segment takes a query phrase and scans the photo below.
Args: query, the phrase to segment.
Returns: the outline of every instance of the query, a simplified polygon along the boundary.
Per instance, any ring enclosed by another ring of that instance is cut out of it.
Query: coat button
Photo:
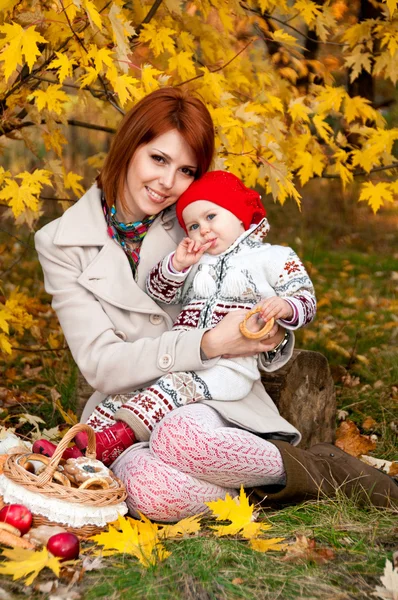
[[[117,336],[124,341],[128,340],[127,339],[127,336],[123,331],[119,330],[115,330],[115,335]]]
[[[154,325],[158,325],[163,321],[163,317],[161,315],[155,314],[151,314],[149,318],[150,322]]]
[[[173,227],[173,221],[170,220],[163,223],[163,225],[164,229],[167,230],[171,230]]]
[[[165,354],[159,358],[159,364],[160,368],[164,369],[168,369],[171,366],[172,362],[172,358],[169,354]]]

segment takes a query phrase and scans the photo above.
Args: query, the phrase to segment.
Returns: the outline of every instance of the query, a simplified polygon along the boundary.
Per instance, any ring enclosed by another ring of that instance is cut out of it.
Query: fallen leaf
[[[370,451],[374,450],[377,443],[369,438],[371,437],[360,434],[359,430],[355,424],[351,420],[347,419],[340,424],[336,432],[336,440],[335,445],[354,457],[358,457],[361,455],[366,454]]]
[[[83,558],[82,564],[82,568],[86,571],[100,570],[101,569],[106,568],[106,565],[101,557],[96,557],[92,558],[88,556],[87,556]]]
[[[101,533],[89,539],[104,548],[100,553],[104,556],[108,556],[116,554],[130,554],[136,557],[143,566],[148,567],[162,561],[170,555],[159,541],[158,534],[158,526],[144,517],[142,521],[126,518],[119,516],[117,524],[118,529],[110,524],[107,531]]]
[[[199,531],[201,526],[200,523],[201,515],[197,515],[180,520],[178,523],[170,525],[160,525],[161,528],[158,533],[159,538],[163,539],[170,538],[180,538],[190,534],[195,534]]]
[[[382,470],[386,473],[390,474],[390,469],[394,470],[394,467],[398,467],[398,462],[395,462],[376,458],[372,456],[365,455],[361,455],[359,458],[361,461],[377,469]]]
[[[383,576],[379,578],[384,586],[376,586],[375,591],[373,595],[378,597],[384,600],[398,600],[398,569],[394,568],[392,563],[387,558]]]
[[[366,417],[362,424],[362,428],[366,430],[371,430],[376,428],[377,426],[377,422],[372,417],[368,416],[369,417]]]
[[[337,419],[340,421],[344,421],[349,414],[349,412],[341,409],[341,410],[338,411],[337,415]]]
[[[272,526],[262,523],[255,523],[256,515],[253,514],[254,510],[254,506],[250,505],[242,485],[239,497],[232,498],[228,493],[224,499],[219,499],[215,501],[205,503],[210,509],[218,521],[231,521],[229,525],[211,526],[216,536],[236,535],[238,534],[247,539],[256,537]]]
[[[398,461],[393,461],[395,462],[392,462],[391,466],[388,472],[388,476],[389,475],[392,477],[397,477],[398,475]]]
[[[264,553],[272,550],[275,551],[282,551],[288,548],[288,544],[280,544],[286,538],[276,538],[264,539],[258,538],[256,539],[250,539],[249,545],[255,551]]]
[[[348,373],[342,377],[341,380],[344,386],[347,387],[352,388],[358,386],[360,383],[360,378],[358,377],[353,376],[349,373]]]
[[[335,558],[334,550],[327,548],[317,548],[315,540],[302,535],[297,535],[295,543],[288,545],[286,555],[280,560],[288,562],[294,562],[307,561],[314,562],[317,564],[323,564]]]
[[[60,559],[51,555],[45,547],[40,551],[21,549],[21,548],[16,549],[3,550],[2,556],[10,559],[9,561],[0,564],[0,573],[4,574],[13,575],[13,580],[21,579],[26,577],[24,583],[28,586],[33,582],[42,569],[46,567],[51,569],[58,578],[61,566]]]

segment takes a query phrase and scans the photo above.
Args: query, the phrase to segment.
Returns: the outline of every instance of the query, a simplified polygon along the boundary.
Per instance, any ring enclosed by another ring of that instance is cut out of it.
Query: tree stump
[[[298,349],[294,351],[292,358],[285,366],[273,373],[262,373],[262,381],[265,388],[275,403],[282,416],[299,430],[303,436],[299,446],[303,448],[308,448],[319,442],[333,442],[335,436],[336,398],[334,384],[326,357],[320,353]]]
[[[319,442],[334,442],[335,432],[336,400],[333,380],[330,373],[328,362],[325,356],[317,352],[301,350],[295,350],[291,359],[287,364],[275,373],[262,373],[262,381],[266,390],[274,401],[282,416],[296,427],[302,433],[302,440],[299,447],[307,448]],[[77,413],[79,418],[89,397],[94,391],[79,372],[77,390]]]

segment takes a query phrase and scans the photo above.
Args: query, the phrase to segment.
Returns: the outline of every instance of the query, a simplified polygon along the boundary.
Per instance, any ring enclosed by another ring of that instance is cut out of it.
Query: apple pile
[[[11,504],[3,507],[0,511],[0,529],[9,534],[14,538],[15,545],[27,547],[33,546],[24,540],[20,540],[20,536],[24,535],[31,529],[33,517],[31,511],[23,505],[19,504]],[[78,558],[80,550],[79,538],[74,534],[66,531],[50,536],[46,545],[49,552],[55,556],[64,560],[72,560]],[[7,537],[2,541],[8,545],[12,545],[12,539]],[[22,542],[29,545],[30,546],[23,545]],[[17,540],[21,542],[17,544]]]

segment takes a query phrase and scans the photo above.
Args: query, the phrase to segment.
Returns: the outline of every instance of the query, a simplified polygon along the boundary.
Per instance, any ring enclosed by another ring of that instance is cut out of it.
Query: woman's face
[[[132,158],[129,165],[124,190],[124,196],[128,210],[124,210],[117,202],[117,213],[126,221],[140,221],[146,216],[157,214],[167,207],[176,202],[179,197],[189,186],[193,182],[197,167],[196,157],[192,149],[177,130],[171,130],[151,140],[148,144],[139,146]]]

